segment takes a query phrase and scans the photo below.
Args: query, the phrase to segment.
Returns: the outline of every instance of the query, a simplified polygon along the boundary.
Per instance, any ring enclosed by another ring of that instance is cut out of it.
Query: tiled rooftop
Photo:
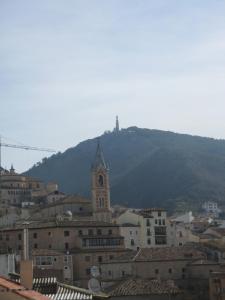
[[[189,260],[198,259],[203,259],[205,258],[205,254],[191,247],[184,246],[182,247],[175,247],[155,248],[144,248],[140,249],[134,259],[136,261],[158,261],[177,260],[184,260],[191,259]]]
[[[48,205],[43,208],[54,206],[66,204],[90,204],[91,206],[91,201],[86,198],[82,197],[83,196],[73,195],[69,195],[62,199]]]
[[[148,295],[177,294],[182,292],[176,287],[168,282],[161,282],[157,280],[149,280],[136,278],[134,279],[128,279],[124,281],[115,287],[109,292],[110,296],[118,297],[121,296],[135,296]]]
[[[213,227],[212,227],[208,229],[212,230],[217,233],[221,235],[221,236],[225,236],[225,228]]]
[[[61,221],[54,221],[50,222],[36,221],[30,221],[30,223],[26,226],[31,229],[45,228],[64,227],[80,227],[84,228],[91,227],[119,227],[119,225],[104,222],[87,220],[74,220],[70,221],[68,220],[65,220]],[[23,229],[25,225],[21,224],[16,224],[18,225],[8,228],[4,228],[4,230],[10,230]]]
[[[137,251],[128,251],[111,261],[115,263],[121,261],[125,262],[130,261],[159,261],[180,260],[196,260],[205,259],[206,257],[205,253],[194,248],[190,246],[185,246],[181,247],[177,247],[149,248],[144,248],[140,249]]]
[[[35,291],[31,290],[26,290],[24,287],[17,283],[11,281],[3,277],[0,277],[0,287],[7,289],[9,293],[11,291],[12,294],[16,294],[20,296],[21,296],[22,299],[33,300],[47,300],[51,299]],[[0,295],[0,299],[2,299],[3,300],[2,295]]]
[[[54,277],[42,277],[40,278],[34,278],[33,281],[33,289],[38,292],[37,294],[41,294],[45,295],[44,298],[28,298],[26,299],[39,300],[50,300],[48,299],[57,300],[76,300],[81,299],[79,300],[104,299],[109,297],[105,294],[100,292],[101,293],[94,293],[88,290],[64,284],[56,281],[58,280]],[[16,279],[19,282],[20,278],[19,273],[16,277],[12,275],[12,278]],[[19,283],[9,282],[13,285],[20,286]]]

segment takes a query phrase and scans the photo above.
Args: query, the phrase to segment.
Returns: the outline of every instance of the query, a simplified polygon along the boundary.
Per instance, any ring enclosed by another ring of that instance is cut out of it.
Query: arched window
[[[99,206],[100,208],[104,208],[104,198],[103,197],[99,197],[98,201],[99,199]]]
[[[104,179],[102,175],[99,175],[98,180],[98,182],[99,186],[103,186],[104,182]]]

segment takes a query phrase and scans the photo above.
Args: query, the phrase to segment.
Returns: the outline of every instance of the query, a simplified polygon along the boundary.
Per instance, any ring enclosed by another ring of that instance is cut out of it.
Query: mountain
[[[130,127],[116,132],[109,132],[101,135],[101,142],[106,162],[108,163],[110,170],[111,194],[112,202],[133,207],[164,207],[170,210],[199,209],[203,201],[210,200],[216,200],[222,205],[225,201],[225,141],[164,131],[145,129]],[[97,137],[80,143],[75,147],[69,149],[63,153],[59,153],[37,164],[24,174],[39,178],[45,181],[53,181],[58,182],[61,190],[67,193],[75,193],[90,197],[90,187],[91,179],[90,168],[95,155]]]

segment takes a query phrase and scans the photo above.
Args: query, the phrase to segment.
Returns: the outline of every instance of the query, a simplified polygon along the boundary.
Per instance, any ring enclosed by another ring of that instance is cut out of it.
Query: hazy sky
[[[0,134],[11,139],[3,141],[12,143],[16,141],[32,146],[53,148],[62,151],[85,139],[93,137],[113,128],[115,121],[115,115],[119,115],[121,127],[136,126],[150,128],[154,128],[214,137],[225,138],[225,1],[221,0],[64,0],[0,0]],[[12,162],[17,170],[24,171],[47,154],[44,153],[3,148],[3,166],[9,167]]]

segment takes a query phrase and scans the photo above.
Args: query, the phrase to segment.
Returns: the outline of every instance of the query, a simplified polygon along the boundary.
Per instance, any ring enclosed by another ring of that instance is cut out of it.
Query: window
[[[90,275],[90,268],[87,268],[86,271],[86,275]]]
[[[160,218],[159,221],[159,225],[162,225],[161,220]]]
[[[132,231],[130,231],[130,235],[132,235]]]
[[[108,270],[108,275],[111,276],[112,274],[111,270]]]
[[[99,206],[100,208],[104,208],[104,198],[103,197],[99,197],[98,201],[99,199]]]
[[[52,265],[53,263],[53,258],[50,256],[37,256],[35,259],[36,265]]]
[[[97,235],[102,235],[102,230],[101,229],[97,229]]]
[[[166,245],[167,243],[167,241],[166,236],[155,236],[155,244],[158,245]]]
[[[65,250],[68,250],[69,248],[69,244],[67,243],[65,243]]]
[[[64,231],[64,237],[68,237],[70,234],[70,232],[68,231]]]
[[[111,235],[112,235],[112,231],[113,230],[109,229],[108,234]]]
[[[18,250],[21,251],[22,250],[22,246],[20,245],[18,245]]]
[[[88,229],[88,235],[92,236],[93,234],[93,230],[92,229]]]
[[[110,260],[114,259],[114,257],[115,256],[111,255],[109,257]]]
[[[33,233],[33,238],[36,239],[37,239],[37,233]]]
[[[150,226],[150,220],[148,219],[146,219],[146,226]]]
[[[18,240],[22,240],[22,234],[18,234]]]
[[[168,270],[169,275],[170,274],[172,274],[172,269],[170,267]]]
[[[6,237],[6,241],[9,241],[9,235],[7,233]]]
[[[100,174],[98,180],[99,186],[103,186],[104,182],[102,174],[101,176]]]
[[[48,248],[51,249],[52,247],[51,243]]]
[[[48,232],[48,236],[52,236],[52,233],[50,232]]]
[[[38,257],[38,255],[35,259],[36,265],[41,265],[41,257]]]
[[[86,262],[90,262],[90,256],[85,256],[85,260]]]
[[[125,274],[125,271],[123,269],[122,271],[122,275],[124,278]]]
[[[159,210],[158,215],[158,217],[161,217],[161,212]]]
[[[163,225],[165,225],[165,219],[162,220]]]
[[[78,232],[79,236],[82,236],[83,232],[82,234],[82,230],[79,230]]]
[[[159,270],[157,269],[155,269],[155,274],[158,274],[159,272]]]
[[[2,240],[2,234],[0,234],[0,240]]]
[[[66,255],[64,257],[64,263],[68,263],[70,259],[70,256]]]
[[[147,230],[147,236],[150,236],[151,234],[149,227]]]
[[[186,271],[186,269],[184,268],[182,268],[182,272],[185,273]]]
[[[38,248],[38,244],[36,242],[34,245],[34,249],[37,249]]]
[[[155,224],[158,224],[158,220],[156,218],[155,220]]]
[[[98,262],[102,262],[102,256],[98,256]]]
[[[150,245],[151,243],[151,239],[149,237],[147,240],[147,244]]]
[[[131,246],[134,246],[135,244],[133,239],[131,239]]]

